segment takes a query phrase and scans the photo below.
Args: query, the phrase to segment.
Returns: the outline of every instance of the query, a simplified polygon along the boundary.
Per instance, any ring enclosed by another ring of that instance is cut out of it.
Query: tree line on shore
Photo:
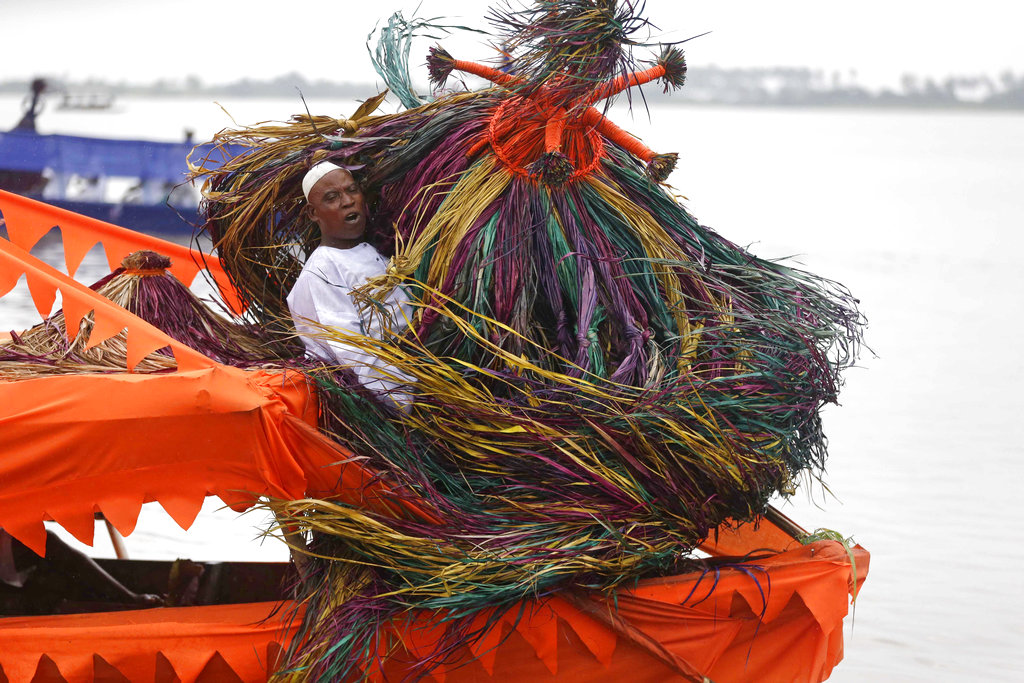
[[[667,96],[657,88],[645,88],[644,97],[649,102],[686,104],[691,103],[748,106],[886,106],[1024,109],[1024,75],[1007,70],[997,75],[952,75],[939,79],[904,73],[896,87],[868,88],[858,83],[855,72],[830,72],[803,67],[724,68],[711,65],[690,68],[685,89]],[[294,97],[298,92],[307,97],[360,98],[378,89],[374,84],[309,80],[296,72],[264,80],[247,78],[224,84],[205,84],[199,76],[190,75],[182,79],[161,79],[145,84],[101,80],[67,81],[56,78],[47,78],[49,92],[63,95],[93,93],[115,96],[181,96]],[[0,80],[0,93],[28,93],[29,80]]]

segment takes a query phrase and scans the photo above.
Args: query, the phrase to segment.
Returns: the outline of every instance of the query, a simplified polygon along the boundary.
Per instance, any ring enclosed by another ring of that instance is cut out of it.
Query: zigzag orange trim
[[[490,631],[459,658],[435,669],[430,676],[438,683],[486,680],[489,675],[498,680],[554,676],[576,681],[584,670],[590,681],[628,680],[630,667],[653,669],[664,670],[671,680],[782,680],[822,680],[842,657],[842,620],[847,613],[854,575],[846,549],[834,541],[824,541],[715,570],[705,575],[698,573],[640,581],[635,588],[618,591],[614,597],[591,593],[560,594],[503,611]],[[444,614],[413,612],[390,627],[402,647],[382,667],[372,663],[365,672],[372,681],[401,680],[408,672],[404,667],[426,655],[444,632]],[[867,574],[868,554],[859,547],[853,549],[858,584]],[[792,657],[776,663],[779,638],[791,651]],[[481,627],[488,615],[480,614],[473,623]],[[798,642],[791,639],[796,628],[802,635]]]
[[[171,258],[173,266],[168,270],[187,286],[191,284],[200,270],[206,269],[214,281],[226,305],[237,314],[243,312],[244,308],[218,258],[184,246],[108,223],[4,191],[0,189],[0,213],[6,226],[9,240],[27,252],[54,227],[59,227],[68,274],[73,277],[86,253],[99,243],[103,246],[111,270],[116,269],[124,257],[135,251],[146,249],[158,252]]]
[[[47,315],[55,300],[57,290],[61,292],[67,333],[72,340],[77,333],[82,320],[91,310],[95,316],[87,348],[91,348],[126,329],[127,369],[131,370],[149,354],[161,348],[169,346],[177,362],[179,372],[214,367],[215,361],[179,342],[149,323],[53,268],[6,239],[0,238],[0,293],[6,293],[24,274],[26,278],[32,297],[42,315]]]

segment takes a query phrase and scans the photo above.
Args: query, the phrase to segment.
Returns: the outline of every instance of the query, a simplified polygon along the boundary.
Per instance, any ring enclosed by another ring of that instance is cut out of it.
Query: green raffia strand
[[[406,20],[401,12],[395,12],[388,19],[385,25],[371,32],[367,37],[367,45],[374,69],[383,80],[390,91],[396,95],[404,108],[411,109],[427,104],[431,99],[417,94],[410,79],[409,60],[413,39],[420,38],[439,40],[454,30],[473,32],[487,35],[486,32],[459,25],[443,25],[435,23],[441,18],[424,19],[415,17]],[[376,33],[376,46],[370,49]]]
[[[846,537],[838,531],[824,528],[820,528],[797,539],[801,544],[806,545],[819,541],[826,540],[835,541],[840,543],[849,548],[853,546],[853,537]]]
[[[336,558],[342,563],[366,564],[391,576],[378,598],[395,601],[390,613],[413,606],[426,609],[458,609],[471,612],[484,606],[507,605],[527,594],[543,593],[573,574],[576,585],[603,589],[639,575],[666,573],[681,559],[680,551],[692,544],[694,536],[680,536],[668,530],[667,542],[646,548],[623,532],[622,523],[602,523],[599,510],[594,509],[596,523],[585,527],[558,522],[554,507],[545,504],[549,525],[533,520],[529,542],[502,546],[462,545],[446,531],[434,539],[403,533],[400,522],[372,518],[363,511],[311,504],[312,519],[297,516],[293,521],[330,534],[349,555]],[[490,519],[490,538],[497,540],[522,528],[514,508],[503,508],[502,497],[478,497],[500,482],[501,468],[478,461],[457,449],[448,449],[440,436],[430,439],[431,428],[422,424],[407,430],[400,421],[378,424],[372,401],[327,381],[323,386],[339,400],[334,404],[350,436],[339,430],[335,434],[344,443],[391,473],[391,479],[415,489],[416,497],[431,501],[448,501],[459,507],[466,523],[481,513]],[[656,412],[647,416],[634,408],[628,416],[602,415],[581,405],[582,414],[601,422],[603,427],[624,433],[636,428],[634,422],[644,422],[644,438],[677,444],[662,452],[662,459],[671,456],[698,468],[718,468],[714,460],[693,459],[689,445],[669,431],[663,431]],[[430,380],[430,366],[444,372],[451,360],[432,357],[428,348],[409,348],[388,358],[398,371],[419,376],[420,383]],[[599,457],[603,467],[623,478],[619,483],[632,490],[630,497],[647,506],[660,507],[658,500],[608,453]],[[570,558],[593,557],[596,563],[563,562],[561,567],[545,559],[545,552],[564,545]],[[686,521],[665,511],[653,514],[647,524],[679,525],[678,533],[686,529]],[[679,467],[655,460],[648,464],[667,476]],[[467,323],[466,332],[474,344],[486,344],[474,325]],[[543,373],[539,367],[524,364],[522,376]],[[428,468],[430,474],[417,481],[404,476]],[[336,581],[346,581],[335,566],[330,570]],[[711,442],[718,438],[711,430],[700,437]],[[453,417],[434,417],[449,426]],[[332,651],[338,653],[344,644],[332,643]],[[524,561],[536,568],[517,569]],[[600,396],[601,390],[593,386],[588,390]],[[312,614],[323,614],[325,608],[311,610]],[[449,577],[440,584],[432,577]],[[731,466],[721,472],[728,479]],[[529,504],[529,496],[516,505]]]
[[[853,599],[854,606],[859,593],[857,582],[856,561],[852,550],[854,543],[852,536],[846,537],[838,531],[824,528],[819,528],[813,532],[796,539],[803,545],[808,545],[815,542],[825,540],[834,541],[839,543],[843,546],[847,553],[851,564],[851,570],[854,582]]]
[[[380,27],[375,49],[370,51],[372,63],[376,71],[405,108],[410,109],[426,104],[427,100],[418,95],[412,85],[409,75],[409,57],[412,40],[418,30],[430,26],[429,21],[416,19],[406,20],[399,11],[390,16],[385,26]],[[378,30],[374,29],[367,37],[368,48]]]

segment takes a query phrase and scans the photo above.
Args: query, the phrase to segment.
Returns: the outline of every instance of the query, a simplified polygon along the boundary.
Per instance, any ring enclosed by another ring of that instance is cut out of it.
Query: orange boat
[[[98,511],[125,537],[133,532],[142,503],[156,500],[184,528],[189,528],[207,495],[215,495],[239,511],[261,496],[293,499],[326,494],[380,511],[394,509],[385,486],[316,429],[317,401],[304,376],[294,371],[241,370],[209,359],[31,256],[28,250],[56,224],[60,228],[69,273],[73,275],[87,250],[101,242],[112,267],[133,250],[152,249],[172,256],[175,276],[187,284],[205,267],[230,303],[234,298],[216,258],[200,260],[183,247],[0,191],[0,206],[9,239],[0,239],[0,293],[7,293],[24,275],[38,309],[45,317],[59,291],[69,329],[91,311],[95,319],[90,345],[126,331],[129,366],[124,373],[56,376],[0,382],[0,527],[38,553],[45,549],[44,520],[53,520],[90,545]],[[725,524],[701,546],[711,556],[703,570],[678,576],[643,580],[615,594],[567,593],[523,603],[499,616],[486,636],[429,676],[439,681],[588,680],[668,681],[825,680],[843,656],[843,619],[868,570],[868,552],[833,541],[795,542],[796,527],[780,516],[738,526]],[[295,605],[282,601],[0,619],[0,681],[266,681],[294,630]],[[438,614],[412,612],[394,628],[406,653],[390,653],[385,666],[364,671],[371,680],[403,680],[405,660],[413,661],[439,638]],[[152,351],[170,346],[178,370],[159,374],[132,373],[131,368]]]

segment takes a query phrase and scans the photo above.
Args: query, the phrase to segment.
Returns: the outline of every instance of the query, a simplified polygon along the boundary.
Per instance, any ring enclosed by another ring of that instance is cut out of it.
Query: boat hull
[[[716,681],[822,681],[843,657],[843,622],[854,587],[861,587],[868,571],[868,553],[859,547],[849,550],[835,541],[820,542],[691,574],[643,581],[613,597],[591,594],[563,594],[518,605],[500,615],[487,635],[447,666],[434,670],[433,679],[447,683],[495,681],[678,681],[710,679]],[[294,604],[267,602],[90,614],[0,619],[0,666],[10,682],[33,681],[151,680],[162,681],[266,681],[294,632]],[[381,635],[381,647],[396,647],[384,670],[369,668],[370,680],[403,680],[409,664],[434,646],[443,614],[416,611]]]

